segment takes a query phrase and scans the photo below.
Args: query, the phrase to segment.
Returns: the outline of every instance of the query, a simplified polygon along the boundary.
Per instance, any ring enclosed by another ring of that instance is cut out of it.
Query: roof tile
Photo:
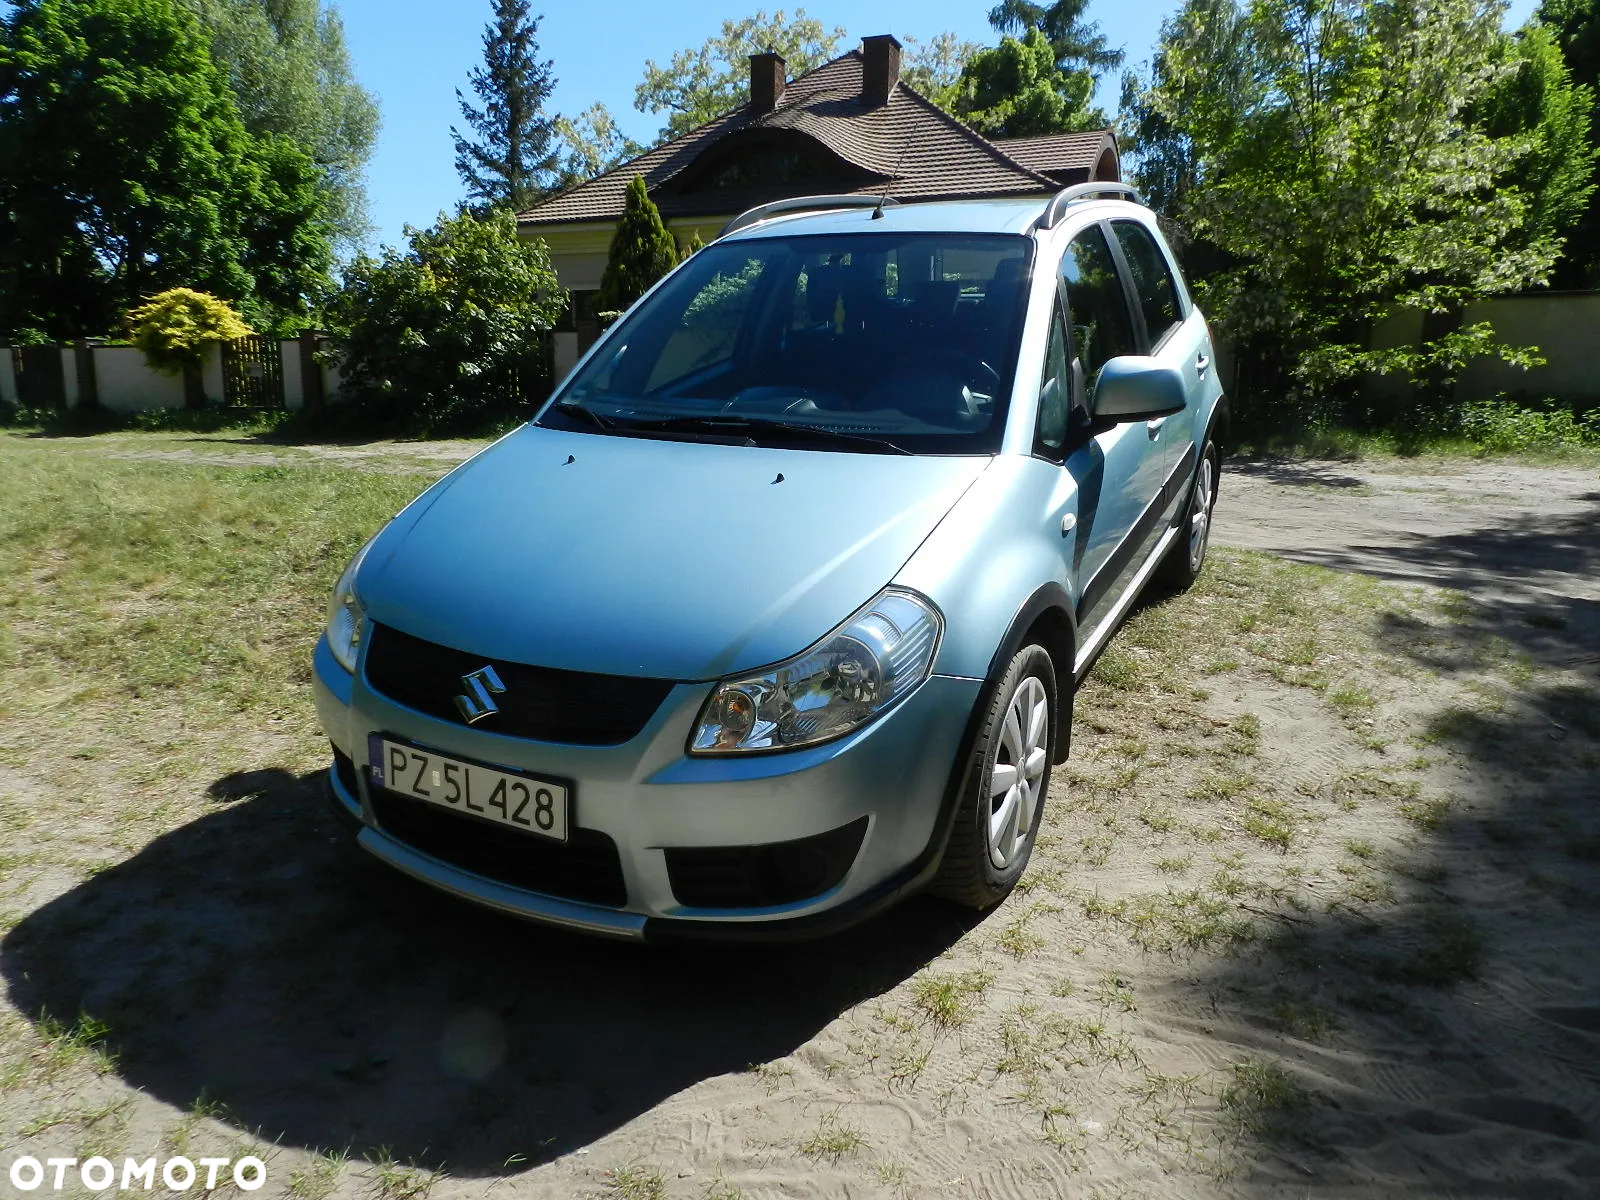
[[[730,212],[794,193],[793,186],[656,193],[718,141],[746,130],[779,129],[802,133],[869,178],[865,183],[831,190],[870,194],[885,188],[897,199],[1047,194],[1060,188],[1059,172],[1092,167],[1110,135],[1104,132],[991,142],[932,104],[902,79],[884,106],[866,107],[861,102],[863,59],[857,49],[789,82],[775,111],[758,113],[748,105],[721,116],[602,175],[559,194],[518,215],[523,226],[616,219],[622,213],[627,182],[640,175],[666,216]]]

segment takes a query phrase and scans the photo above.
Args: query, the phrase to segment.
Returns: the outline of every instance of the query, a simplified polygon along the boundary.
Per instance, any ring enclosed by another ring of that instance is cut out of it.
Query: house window
[[[816,153],[803,145],[767,143],[743,146],[730,150],[709,166],[685,190],[708,191],[814,182],[835,173]]]

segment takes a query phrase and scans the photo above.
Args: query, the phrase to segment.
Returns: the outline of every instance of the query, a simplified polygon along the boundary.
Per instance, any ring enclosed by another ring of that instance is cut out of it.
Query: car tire
[[[1059,708],[1056,677],[1050,654],[1040,645],[1028,645],[1015,655],[995,690],[971,752],[951,832],[931,891],[944,898],[979,911],[994,907],[1010,893],[1028,864],[1043,814],[1056,745]]]
[[[1220,454],[1215,442],[1207,437],[1185,508],[1179,535],[1169,550],[1157,573],[1158,580],[1174,590],[1186,590],[1197,580],[1204,566],[1209,540],[1220,475]]]

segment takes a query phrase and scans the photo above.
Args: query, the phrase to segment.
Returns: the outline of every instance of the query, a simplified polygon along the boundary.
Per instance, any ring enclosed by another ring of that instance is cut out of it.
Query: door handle
[[[1203,353],[1198,356],[1195,364],[1198,375],[1203,377],[1209,368],[1210,364],[1210,358]]]
[[[1147,431],[1149,439],[1153,441],[1159,438],[1161,432],[1167,420],[1165,417],[1147,421]]]

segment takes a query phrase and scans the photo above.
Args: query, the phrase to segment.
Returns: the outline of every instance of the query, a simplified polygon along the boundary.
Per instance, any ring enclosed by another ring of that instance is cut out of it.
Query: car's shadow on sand
[[[894,986],[961,937],[975,920],[935,901],[914,901],[849,933],[820,943],[759,949],[662,949],[576,937],[513,921],[424,889],[368,859],[324,812],[320,777],[255,771],[213,785],[218,809],[160,838],[129,860],[98,874],[28,916],[0,943],[0,961],[14,1006],[31,1016],[87,1014],[109,1025],[108,1045],[126,1082],[184,1110],[203,1095],[237,1125],[288,1145],[378,1151],[471,1177],[500,1173],[585,1145],[702,1080],[748,1069],[792,1052],[848,1007]]]

